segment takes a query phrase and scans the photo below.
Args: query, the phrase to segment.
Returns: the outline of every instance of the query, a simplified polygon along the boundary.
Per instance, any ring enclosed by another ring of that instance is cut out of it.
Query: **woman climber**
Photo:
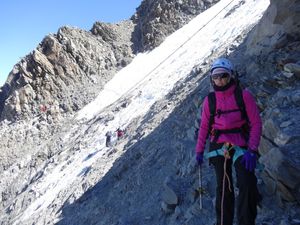
[[[216,207],[217,225],[232,225],[234,216],[234,204],[235,200],[234,191],[232,183],[232,164],[235,168],[237,185],[239,192],[237,199],[237,220],[239,225],[255,225],[255,221],[257,213],[257,206],[260,196],[257,187],[257,179],[255,174],[255,170],[258,153],[258,148],[262,131],[262,124],[258,108],[256,104],[255,100],[249,91],[241,89],[236,78],[233,65],[227,58],[218,58],[212,65],[210,72],[210,78],[214,91],[204,99],[201,117],[200,127],[197,140],[196,151],[196,159],[200,167],[203,162],[205,145],[207,137],[209,137],[209,150],[206,155],[210,162],[214,167],[217,181],[216,194]]]

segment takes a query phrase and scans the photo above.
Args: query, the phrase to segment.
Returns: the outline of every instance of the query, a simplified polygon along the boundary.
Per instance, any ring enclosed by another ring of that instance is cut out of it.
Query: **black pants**
[[[106,147],[111,147],[112,146],[111,141],[111,136],[107,136],[106,139]]]
[[[246,170],[244,165],[240,162],[242,157],[239,157],[235,162],[234,166],[235,168],[237,185],[239,192],[237,199],[237,217],[239,225],[255,225],[255,220],[257,213],[257,204],[260,196],[258,192],[257,185],[257,179],[254,172],[250,172]],[[225,183],[225,189],[223,203],[224,203],[222,208],[223,175],[224,177],[224,163],[225,159],[224,156],[217,156],[210,159],[210,163],[214,166],[216,177],[217,182],[216,193],[216,205],[217,225],[221,225],[221,211],[223,207],[223,225],[232,225],[234,216],[234,201],[235,203],[234,189],[232,179],[232,157],[229,159],[227,159],[226,166],[226,172],[230,180],[230,184],[228,182],[226,178]],[[221,148],[222,145],[212,145],[211,143],[210,151]],[[229,184],[232,190],[230,192],[229,188]],[[230,153],[233,155],[234,151]]]

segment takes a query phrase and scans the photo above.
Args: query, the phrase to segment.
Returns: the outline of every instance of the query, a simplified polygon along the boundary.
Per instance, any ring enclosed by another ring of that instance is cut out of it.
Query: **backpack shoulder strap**
[[[216,97],[215,92],[210,92],[208,95],[208,101],[210,114],[209,123],[209,132],[211,132],[212,126],[214,122],[214,117],[216,113]]]
[[[248,123],[248,118],[246,110],[244,101],[243,96],[243,89],[238,85],[236,88],[234,93],[236,102],[241,112],[241,118],[246,120]]]

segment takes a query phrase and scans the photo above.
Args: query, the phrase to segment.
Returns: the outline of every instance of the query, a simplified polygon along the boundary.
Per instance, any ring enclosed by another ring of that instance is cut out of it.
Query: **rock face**
[[[136,48],[145,51],[150,50],[158,46],[167,36],[180,28],[184,25],[194,17],[208,8],[212,5],[219,1],[217,0],[178,0],[174,1],[166,0],[151,0],[147,1],[143,1],[141,5],[137,9],[137,13],[132,17],[133,21],[137,24],[136,31],[137,35],[135,36],[136,40],[135,42]]]
[[[300,170],[299,166],[300,160],[300,154],[297,150],[300,143],[300,126],[296,121],[300,119],[298,111],[300,110],[299,103],[296,99],[299,98],[299,78],[298,81],[294,81],[296,85],[289,85],[288,89],[284,88],[278,91],[272,96],[271,96],[264,112],[264,135],[261,148],[260,150],[262,155],[261,161],[265,166],[264,175],[268,188],[273,191],[269,192],[275,194],[283,201],[297,201],[300,203],[299,193],[300,181],[299,177]]]
[[[1,96],[1,120],[5,119],[10,120],[29,118],[41,114],[41,106],[52,117],[56,117],[61,114],[75,112],[93,99],[105,83],[121,68],[131,61],[133,56],[131,48],[131,34],[134,28],[132,21],[126,21],[121,23],[113,25],[102,24],[98,22],[94,24],[91,32],[69,27],[63,27],[58,30],[57,34],[46,36],[39,46],[31,53],[16,64],[0,94]]]
[[[265,14],[261,22],[257,28],[253,33],[249,39],[247,46],[247,52],[250,54],[257,54],[257,47],[259,46],[261,52],[267,52],[277,50],[286,47],[292,43],[299,41],[299,35],[300,31],[299,28],[300,24],[299,19],[300,19],[299,10],[299,2],[295,0],[271,0],[271,5]]]
[[[262,143],[260,148],[260,152],[262,156],[260,160],[265,166],[263,177],[271,194],[276,195],[281,202],[288,201],[296,201],[300,204],[300,176],[300,155],[298,150],[300,142],[300,127],[298,122],[300,118],[299,113],[300,108],[299,99],[300,75],[299,71],[300,65],[300,16],[299,12],[300,2],[291,0],[279,1],[273,0],[261,21],[249,36],[246,45],[246,56],[238,58],[242,66],[245,70],[245,77],[249,78],[247,82],[253,92],[256,93],[262,113],[264,123]]]

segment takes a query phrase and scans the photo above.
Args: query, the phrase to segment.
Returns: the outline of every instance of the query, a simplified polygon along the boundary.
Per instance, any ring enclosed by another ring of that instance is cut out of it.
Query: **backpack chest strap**
[[[240,109],[225,110],[224,111],[219,109],[216,111],[216,115],[218,118],[222,115],[220,114],[226,114],[234,112],[241,111]]]

